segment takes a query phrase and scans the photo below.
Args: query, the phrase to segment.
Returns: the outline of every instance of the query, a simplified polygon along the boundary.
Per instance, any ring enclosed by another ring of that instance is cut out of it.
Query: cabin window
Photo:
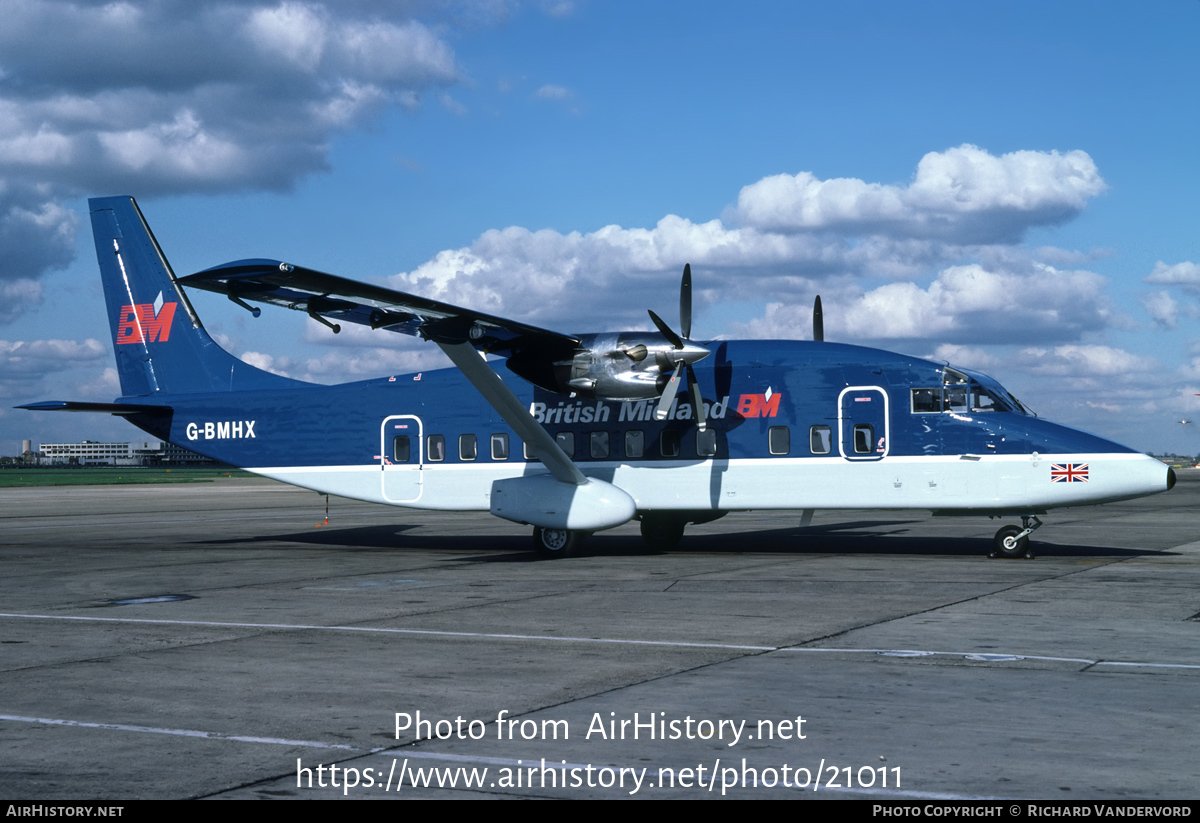
[[[430,435],[427,439],[427,457],[430,462],[442,462],[445,458],[445,437],[442,435]]]
[[[464,434],[459,436],[459,454],[460,460],[467,461],[474,461],[477,457],[477,439],[475,434]]]
[[[717,449],[717,443],[716,430],[712,428],[707,428],[703,431],[697,430],[696,437],[696,448],[698,457],[712,457],[716,455]]]
[[[491,435],[490,441],[491,453],[491,458],[497,461],[509,459],[509,436],[504,433],[496,433]]]
[[[775,426],[768,429],[768,442],[770,455],[787,455],[790,451],[790,431],[789,427],[783,426]]]
[[[869,424],[860,424],[855,426],[853,431],[854,443],[854,451],[859,454],[863,454],[872,453],[874,438],[873,426]]]
[[[608,457],[610,452],[610,439],[608,431],[595,431],[590,433],[589,440],[589,444],[590,456],[595,459],[603,459]]]
[[[663,457],[678,457],[680,453],[680,445],[679,432],[676,430],[663,430],[660,435],[660,452]]]
[[[625,456],[628,458],[642,458],[644,454],[644,433],[640,430],[630,430],[625,433]]]
[[[556,442],[569,458],[574,458],[575,454],[575,442],[574,433],[570,432],[558,432],[555,438]]]
[[[398,435],[393,437],[393,453],[392,462],[397,464],[409,462],[411,455],[411,450],[410,439],[408,435]]]
[[[528,442],[523,442],[522,447],[523,455],[526,460],[534,461],[538,461],[539,459]]]
[[[814,454],[827,454],[831,453],[832,447],[831,428],[827,425],[818,425],[810,427],[810,451]]]

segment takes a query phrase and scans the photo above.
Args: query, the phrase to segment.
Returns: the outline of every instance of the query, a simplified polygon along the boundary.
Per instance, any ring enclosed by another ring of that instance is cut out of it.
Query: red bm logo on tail
[[[171,324],[177,303],[160,303],[160,307],[157,311],[154,304],[127,305],[122,307],[116,337],[116,344],[124,344],[154,342],[166,342],[169,338]]]

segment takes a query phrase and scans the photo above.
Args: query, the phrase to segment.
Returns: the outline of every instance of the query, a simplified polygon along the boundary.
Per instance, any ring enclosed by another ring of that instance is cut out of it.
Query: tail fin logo
[[[161,291],[153,304],[126,305],[122,307],[116,337],[116,344],[126,344],[168,341],[172,322],[177,302],[164,303]]]

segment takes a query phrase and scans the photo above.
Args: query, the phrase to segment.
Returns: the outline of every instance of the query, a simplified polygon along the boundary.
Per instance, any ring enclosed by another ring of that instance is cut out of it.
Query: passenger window
[[[574,458],[575,454],[575,441],[573,432],[559,432],[555,438],[556,442],[569,458]]]
[[[640,430],[632,430],[625,433],[625,456],[628,458],[642,458],[644,454],[644,433]]]
[[[492,434],[490,442],[491,448],[491,459],[499,461],[509,459],[509,438],[507,434],[501,433],[497,434]]]
[[[522,450],[525,460],[538,461],[539,459],[530,446],[529,442],[522,442]]]
[[[680,442],[678,430],[663,430],[660,436],[660,452],[663,457],[677,457],[680,453]]]
[[[854,452],[861,454],[872,453],[872,446],[874,439],[873,426],[866,424],[860,424],[855,426],[853,431],[854,439]]]
[[[768,428],[768,436],[769,452],[773,455],[787,455],[790,451],[790,429],[786,426],[776,426]]]
[[[814,454],[829,454],[831,451],[831,428],[826,425],[818,425],[810,427],[810,451]]]
[[[427,439],[427,459],[431,462],[442,462],[445,458],[445,437],[442,435],[430,435]]]
[[[393,453],[392,462],[397,464],[410,462],[411,450],[410,439],[408,435],[398,435],[393,438]]]
[[[459,437],[459,452],[460,460],[467,461],[474,461],[477,457],[477,439],[475,434],[464,434]]]
[[[595,431],[590,433],[590,456],[595,459],[603,459],[609,457],[610,447],[610,440],[609,433],[605,431]]]
[[[703,431],[697,430],[696,439],[696,449],[699,457],[712,457],[716,455],[717,449],[717,439],[715,429],[707,428]]]

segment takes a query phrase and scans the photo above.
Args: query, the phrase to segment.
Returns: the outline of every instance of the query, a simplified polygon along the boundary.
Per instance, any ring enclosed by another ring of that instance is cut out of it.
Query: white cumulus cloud
[[[854,178],[819,179],[809,171],[771,176],[741,189],[734,214],[741,224],[771,231],[837,231],[853,235],[884,234],[907,237],[932,237],[959,243],[1015,242],[1030,227],[1060,223],[1078,214],[1090,199],[1107,188],[1091,158],[1083,151],[1058,152],[1018,151],[997,157],[975,146],[967,144],[944,151],[927,153],[921,160],[911,183],[906,186],[867,182]]]

